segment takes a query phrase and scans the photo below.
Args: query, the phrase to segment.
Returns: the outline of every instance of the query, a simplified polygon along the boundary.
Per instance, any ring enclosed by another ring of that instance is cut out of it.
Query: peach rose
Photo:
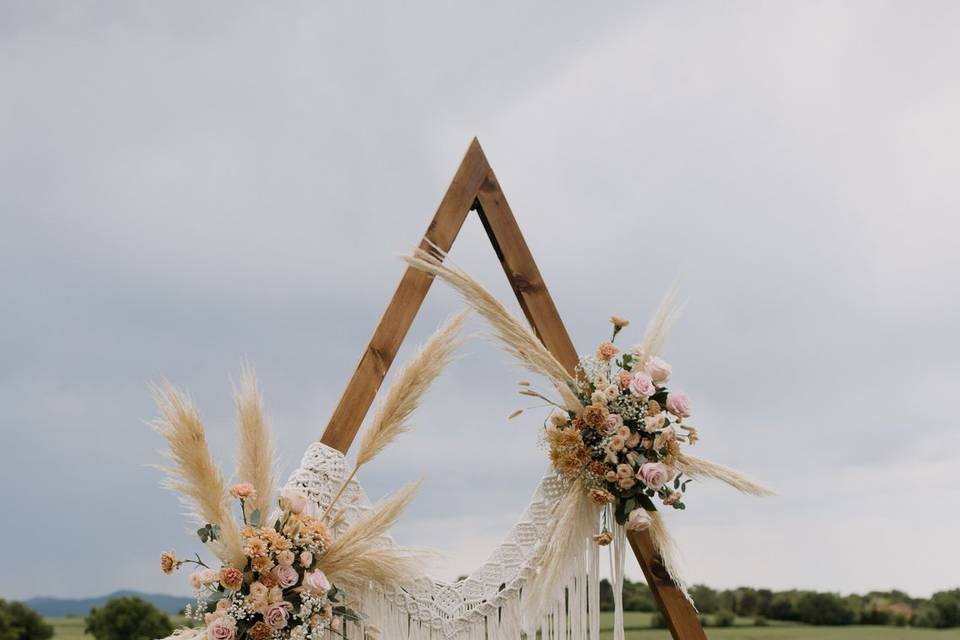
[[[619,353],[619,349],[613,343],[606,341],[599,345],[597,352],[597,357],[601,360],[606,361],[610,360]]]
[[[314,558],[312,553],[308,551],[305,551],[301,553],[299,558],[301,566],[305,568],[309,568],[312,566]]]
[[[295,554],[290,550],[284,550],[276,555],[278,565],[292,566],[295,560]]]

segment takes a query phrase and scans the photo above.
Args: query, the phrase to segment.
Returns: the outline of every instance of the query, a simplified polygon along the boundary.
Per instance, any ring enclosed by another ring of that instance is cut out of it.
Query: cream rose
[[[295,555],[292,550],[287,549],[282,551],[277,554],[277,562],[279,565],[292,566],[295,560]]]
[[[312,566],[314,558],[312,553],[308,551],[305,551],[301,553],[299,558],[301,566],[305,568],[309,568]]]
[[[658,386],[662,386],[667,382],[672,372],[672,366],[659,357],[653,355],[647,362],[645,366],[645,370],[651,377],[654,383]]]
[[[306,507],[307,501],[307,497],[301,492],[293,489],[285,488],[282,493],[281,496],[284,500],[288,509],[292,512],[298,514],[302,513]]]

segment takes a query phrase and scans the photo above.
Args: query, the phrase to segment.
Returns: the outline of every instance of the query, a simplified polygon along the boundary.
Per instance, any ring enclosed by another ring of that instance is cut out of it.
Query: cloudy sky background
[[[740,585],[856,591],[897,587],[918,595],[958,585],[960,508],[955,478],[960,444],[953,405],[960,366],[955,329],[960,324],[958,233],[960,6],[950,2],[676,3],[356,3],[0,2],[0,449],[4,597],[97,595],[122,587],[184,594],[186,581],[159,574],[159,550],[197,551],[175,497],[158,488],[159,438],[145,424],[155,414],[146,384],[165,376],[190,390],[203,412],[214,448],[229,468],[235,449],[230,383],[245,355],[257,364],[285,475],[323,428],[402,271],[396,255],[416,244],[472,136],[479,135],[578,348],[589,351],[607,332],[610,312],[633,318],[631,341],[674,279],[688,304],[664,354],[675,366],[675,383],[691,393],[703,439],[697,453],[769,481],[780,497],[759,502],[710,485],[691,486],[687,512],[668,514],[693,580],[725,588]],[[521,511],[544,468],[536,413],[508,422],[521,372],[489,343],[475,341],[428,398],[412,432],[361,477],[374,497],[423,476],[425,489],[396,532],[401,541],[436,545],[450,555],[440,575],[466,573],[486,556]],[[510,293],[477,220],[469,218],[452,256],[506,299]],[[449,291],[434,287],[400,357],[459,306]]]

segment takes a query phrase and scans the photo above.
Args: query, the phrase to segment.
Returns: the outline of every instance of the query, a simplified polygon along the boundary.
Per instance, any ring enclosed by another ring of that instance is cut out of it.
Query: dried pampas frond
[[[650,519],[649,533],[665,569],[673,582],[691,604],[694,604],[685,581],[682,576],[679,555],[679,550],[673,538],[667,529],[666,524],[659,511],[648,512]]]
[[[693,456],[681,453],[677,459],[679,469],[692,478],[711,478],[725,483],[737,490],[746,494],[761,497],[766,497],[776,495],[772,490],[742,474],[728,467]]]
[[[351,472],[342,484],[324,512],[324,518],[329,514],[361,467],[371,461],[399,436],[409,430],[409,418],[417,408],[422,397],[445,368],[452,362],[455,352],[461,343],[460,332],[469,312],[463,311],[442,324],[401,370],[392,384],[360,441],[356,462]]]
[[[383,538],[415,496],[420,486],[419,482],[406,486],[359,518],[329,546],[327,550],[318,560],[320,568],[335,582],[361,587],[368,580],[388,588],[414,580],[423,573],[422,565],[425,553],[414,549],[383,546]]]
[[[550,528],[544,537],[536,561],[538,572],[530,580],[525,590],[524,621],[525,626],[530,632],[550,613],[560,593],[567,583],[576,564],[574,560],[584,554],[597,528],[600,509],[592,500],[582,479],[578,478],[569,485],[565,494],[557,504]]]
[[[369,462],[400,435],[409,429],[408,419],[417,408],[422,397],[434,381],[451,362],[456,350],[461,345],[460,332],[469,312],[462,311],[443,324],[417,352],[398,374],[374,416],[370,425],[363,435],[359,444],[356,466],[360,467]]]
[[[215,463],[210,455],[203,425],[199,414],[187,396],[167,383],[154,388],[154,394],[161,415],[153,423],[154,429],[167,440],[170,449],[166,454],[173,464],[161,467],[167,475],[164,485],[180,494],[199,524],[213,523],[220,526],[220,537],[210,546],[222,561],[236,567],[244,567],[246,559],[242,549],[241,537],[235,521],[230,512],[230,499],[221,470]]]
[[[240,385],[234,391],[240,436],[240,446],[237,473],[239,481],[252,484],[256,490],[255,497],[245,501],[244,505],[248,518],[255,510],[260,512],[262,522],[268,517],[273,504],[272,494],[274,486],[274,457],[269,428],[264,415],[262,398],[258,388],[256,375],[253,366],[246,362],[242,369]]]
[[[488,291],[478,282],[461,269],[444,262],[445,254],[435,246],[432,253],[418,248],[413,255],[404,257],[408,264],[445,281],[457,291],[466,302],[488,321],[501,345],[530,371],[546,377],[553,383],[568,409],[578,412],[582,410],[582,405],[570,388],[576,381],[537,337],[526,323],[519,321]]]
[[[641,361],[636,363],[636,367],[642,368],[648,359],[658,355],[662,349],[671,328],[678,318],[680,311],[680,307],[676,301],[677,293],[675,288],[671,288],[661,301],[654,315],[650,320],[645,330],[644,337],[637,349]]]

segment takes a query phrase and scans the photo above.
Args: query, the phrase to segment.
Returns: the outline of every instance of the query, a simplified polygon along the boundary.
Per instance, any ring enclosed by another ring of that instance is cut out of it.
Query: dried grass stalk
[[[584,553],[588,544],[592,544],[590,539],[597,529],[600,508],[591,499],[582,479],[578,478],[568,486],[566,493],[557,504],[552,523],[543,540],[537,558],[538,573],[532,577],[525,590],[524,618],[528,629],[533,629],[551,610],[569,580],[577,559]]]
[[[354,586],[364,586],[369,581],[387,588],[410,582],[423,574],[423,561],[425,554],[419,550],[388,545],[384,539],[403,511],[412,501],[420,486],[419,482],[406,486],[358,519],[330,545],[327,551],[318,560],[320,568],[336,583]]]
[[[650,519],[650,525],[649,532],[665,569],[673,582],[692,605],[693,601],[688,591],[686,583],[682,576],[679,550],[673,538],[667,529],[666,524],[659,512],[648,512]]]
[[[342,484],[324,512],[324,518],[330,513],[349,484],[363,465],[367,464],[402,434],[409,430],[409,418],[417,408],[422,397],[436,379],[451,362],[457,349],[461,343],[460,332],[469,312],[463,311],[442,324],[401,370],[392,384],[361,439],[355,464],[350,474]]]
[[[759,497],[774,496],[775,492],[746,476],[728,467],[686,454],[681,453],[677,460],[679,469],[692,478],[711,478],[725,483],[743,493]]]
[[[461,269],[444,262],[445,254],[435,246],[432,253],[418,248],[413,255],[404,257],[408,264],[445,281],[457,291],[465,301],[489,322],[498,341],[510,353],[529,371],[546,377],[553,383],[568,409],[579,412],[583,407],[569,386],[577,384],[574,379],[526,324],[515,317],[488,291],[478,282]]]
[[[678,317],[680,312],[680,307],[676,301],[676,288],[671,288],[663,298],[656,311],[646,327],[643,339],[639,345],[639,353],[640,361],[636,363],[636,368],[641,368],[651,357],[659,355],[662,349],[670,330]]]
[[[258,388],[255,370],[249,363],[245,363],[242,369],[240,385],[234,392],[240,435],[240,446],[237,473],[239,481],[251,483],[256,488],[256,497],[244,502],[248,518],[255,511],[260,511],[262,523],[268,517],[273,504],[274,472],[274,454],[269,429],[264,415],[262,398]]]
[[[409,429],[409,419],[427,390],[453,359],[455,352],[461,343],[460,332],[469,312],[463,311],[454,316],[438,328],[430,338],[417,352],[398,374],[375,414],[369,427],[364,433],[359,444],[356,466],[360,467],[369,462],[400,435]]]
[[[161,416],[154,421],[154,427],[168,442],[169,450],[166,454],[172,465],[161,467],[167,475],[164,486],[178,492],[199,524],[214,523],[221,527],[219,539],[210,546],[222,561],[237,567],[243,567],[245,562],[239,530],[230,510],[230,497],[221,471],[210,455],[203,425],[199,414],[187,396],[168,383],[155,388],[154,394]]]

